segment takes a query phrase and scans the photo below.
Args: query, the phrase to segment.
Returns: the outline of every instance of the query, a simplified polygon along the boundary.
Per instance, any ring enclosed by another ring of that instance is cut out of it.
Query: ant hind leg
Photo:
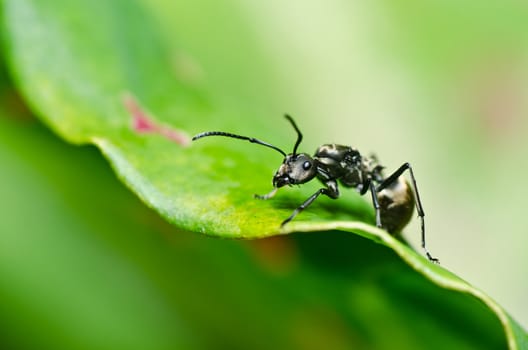
[[[411,165],[407,162],[402,165],[394,172],[384,180],[376,187],[375,191],[379,192],[388,187],[392,184],[407,170],[409,171],[411,182],[416,199],[416,207],[418,215],[421,221],[421,245],[424,250],[427,257],[431,262],[439,263],[439,260],[431,255],[426,246],[425,231],[425,221],[424,219],[425,215],[421,201],[417,186],[416,181]]]

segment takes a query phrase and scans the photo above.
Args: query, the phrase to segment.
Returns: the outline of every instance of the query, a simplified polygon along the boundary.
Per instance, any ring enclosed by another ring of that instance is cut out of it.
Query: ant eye
[[[311,163],[309,161],[305,161],[303,164],[303,169],[305,170],[309,170],[311,167]]]

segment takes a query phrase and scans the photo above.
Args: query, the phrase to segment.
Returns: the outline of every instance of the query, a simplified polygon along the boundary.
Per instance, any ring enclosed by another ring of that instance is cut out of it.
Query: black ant
[[[193,137],[192,141],[208,136],[224,136],[244,140],[274,149],[284,156],[283,162],[273,177],[273,189],[270,193],[263,195],[254,195],[257,199],[265,200],[273,197],[279,188],[288,185],[296,185],[305,183],[315,178],[319,179],[325,186],[313,194],[303,203],[286,219],[282,222],[281,226],[285,225],[311,204],[317,197],[323,194],[335,199],[339,198],[338,182],[345,187],[353,187],[362,195],[370,191],[376,215],[376,226],[385,229],[391,233],[400,232],[411,219],[415,204],[421,223],[421,243],[426,255],[430,261],[438,263],[438,259],[432,257],[426,247],[424,213],[412,168],[409,163],[404,163],[388,177],[384,177],[382,172],[384,167],[379,165],[375,157],[365,157],[352,147],[334,144],[326,144],[319,147],[313,157],[305,153],[296,153],[303,137],[295,122],[289,115],[285,116],[297,133],[297,139],[292,153],[288,154],[275,146],[254,138],[218,131],[210,131],[201,133]],[[411,178],[412,190],[410,185],[402,175],[408,169]]]

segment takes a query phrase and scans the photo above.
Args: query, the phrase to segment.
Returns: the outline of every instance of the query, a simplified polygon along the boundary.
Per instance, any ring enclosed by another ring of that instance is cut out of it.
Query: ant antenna
[[[285,113],[285,118],[289,121],[297,133],[298,137],[294,146],[293,152],[293,156],[297,154],[297,149],[300,144],[302,140],[303,136],[292,117],[290,115],[286,114]]]
[[[230,133],[218,131],[209,131],[207,132],[203,132],[194,136],[192,139],[194,141],[203,137],[212,136],[221,136],[234,138],[244,140],[271,148],[277,151],[283,155],[285,157],[287,156],[285,152],[275,146],[265,142],[257,139]]]

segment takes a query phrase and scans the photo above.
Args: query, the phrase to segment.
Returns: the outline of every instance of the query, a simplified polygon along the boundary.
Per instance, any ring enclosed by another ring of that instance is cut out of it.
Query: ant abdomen
[[[414,211],[415,201],[414,195],[410,185],[405,178],[399,177],[398,179],[376,194],[380,205],[381,223],[382,227],[392,234],[397,234],[401,232],[404,227],[408,224],[412,217]]]

